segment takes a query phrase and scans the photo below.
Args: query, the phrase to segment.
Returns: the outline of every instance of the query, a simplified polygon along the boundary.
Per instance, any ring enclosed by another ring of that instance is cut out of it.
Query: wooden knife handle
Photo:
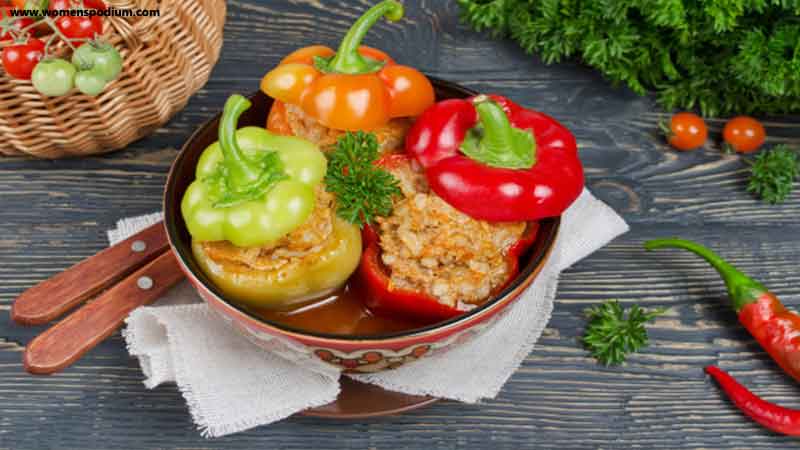
[[[110,247],[27,290],[18,297],[12,306],[11,317],[16,323],[26,325],[38,325],[50,322],[80,303],[88,299],[164,252],[169,245],[163,223],[159,222],[134,235],[122,242]]]
[[[126,278],[118,284],[79,309],[32,340],[26,348],[23,359],[25,369],[32,374],[51,374],[66,368],[120,327],[129,313],[138,307],[152,302],[183,278],[183,274],[172,251],[167,251],[147,265]]]

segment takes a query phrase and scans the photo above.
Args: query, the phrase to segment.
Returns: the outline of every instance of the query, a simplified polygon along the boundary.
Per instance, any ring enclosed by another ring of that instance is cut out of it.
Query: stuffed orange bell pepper
[[[299,106],[305,114],[315,119],[328,128],[347,131],[370,130],[386,125],[393,118],[417,116],[434,103],[434,90],[429,80],[419,71],[410,67],[396,64],[386,53],[360,44],[368,31],[382,16],[391,21],[399,21],[404,15],[403,5],[394,0],[385,0],[372,7],[356,21],[345,36],[336,52],[327,46],[318,45],[302,48],[290,54],[274,69],[263,78],[260,90],[278,101],[276,107],[283,107],[279,102]]]

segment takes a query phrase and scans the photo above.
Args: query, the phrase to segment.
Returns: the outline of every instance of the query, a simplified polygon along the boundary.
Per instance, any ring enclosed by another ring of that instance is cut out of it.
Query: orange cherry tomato
[[[708,134],[707,126],[702,118],[694,113],[686,112],[681,112],[673,115],[670,121],[669,127],[666,131],[668,142],[671,146],[679,150],[684,151],[693,150],[702,146],[706,141]]]
[[[391,102],[389,90],[381,79],[375,74],[352,75],[348,74],[328,74],[319,78],[310,86],[303,96],[302,107],[306,113],[316,118],[327,127],[342,130],[352,131],[373,129],[389,122]]]
[[[757,120],[751,117],[745,116],[738,116],[728,121],[725,126],[723,132],[723,136],[725,143],[725,147],[739,153],[750,153],[756,151],[764,142],[766,137],[766,133],[762,124]]]
[[[391,117],[412,117],[421,115],[427,107],[435,102],[435,96],[433,88],[429,80],[419,71],[411,67],[398,65],[392,65],[384,68],[379,74],[389,88],[391,99],[391,108],[390,113]]]

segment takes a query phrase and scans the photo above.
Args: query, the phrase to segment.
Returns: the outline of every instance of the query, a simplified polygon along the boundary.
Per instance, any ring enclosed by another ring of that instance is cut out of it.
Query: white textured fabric
[[[191,415],[205,436],[220,436],[276,421],[307,408],[322,405],[335,399],[339,389],[337,373],[289,362],[258,348],[213,315],[185,281],[152,306],[140,308],[131,314],[124,334],[130,353],[138,357],[149,388],[171,381],[176,382],[187,401]],[[585,191],[564,215],[560,232],[549,261],[531,287],[500,317],[476,339],[472,339],[445,353],[432,355],[394,370],[352,377],[359,380],[409,394],[425,394],[468,402],[494,397],[532,349],[550,318],[560,272],[628,230],[627,224],[610,208]],[[120,221],[116,229],[108,232],[112,244],[159,220],[159,213]],[[489,359],[478,355],[493,355]]]

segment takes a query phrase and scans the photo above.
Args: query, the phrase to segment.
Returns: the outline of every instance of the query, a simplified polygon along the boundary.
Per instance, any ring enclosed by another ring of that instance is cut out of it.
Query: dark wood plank
[[[716,146],[690,154],[671,153],[657,134],[657,121],[667,116],[651,100],[611,86],[596,73],[573,61],[548,67],[509,42],[493,41],[458,24],[456,3],[428,0],[406,3],[410,23],[378,24],[367,43],[388,49],[398,61],[416,65],[432,75],[454,80],[476,89],[502,93],[562,119],[578,136],[590,188],[620,211],[633,226],[633,231],[563,274],[555,313],[539,345],[497,399],[474,406],[446,402],[398,417],[352,423],[301,417],[214,441],[204,441],[193,428],[183,400],[173,385],[145,391],[137,362],[129,358],[119,335],[111,337],[65,373],[41,379],[24,374],[21,362],[22,347],[43,329],[11,325],[8,312],[13,298],[27,288],[105,247],[105,232],[120,217],[158,211],[165,174],[180,145],[194,129],[218,110],[231,92],[253,92],[265,71],[301,43],[335,44],[339,34],[371,0],[299,1],[231,0],[223,55],[210,81],[168,125],[125,150],[107,156],[55,162],[5,158],[0,165],[0,449],[83,448],[355,448],[400,449],[459,448],[552,448],[567,449],[654,448],[797,448],[796,441],[767,432],[743,418],[702,374],[704,364],[721,364],[768,399],[799,408],[798,386],[781,372],[740,327],[725,302],[722,284],[709,268],[691,255],[675,252],[648,254],[640,249],[643,239],[676,234],[708,243],[781,294],[787,305],[800,306],[800,230],[796,218],[800,205],[799,193],[782,206],[765,206],[744,192],[746,167],[738,157],[721,157]],[[604,368],[594,363],[580,347],[584,308],[608,298],[670,309],[651,326],[651,345],[620,368]],[[770,143],[786,142],[800,147],[799,117],[766,118]],[[723,121],[711,121],[713,138],[717,138]]]

